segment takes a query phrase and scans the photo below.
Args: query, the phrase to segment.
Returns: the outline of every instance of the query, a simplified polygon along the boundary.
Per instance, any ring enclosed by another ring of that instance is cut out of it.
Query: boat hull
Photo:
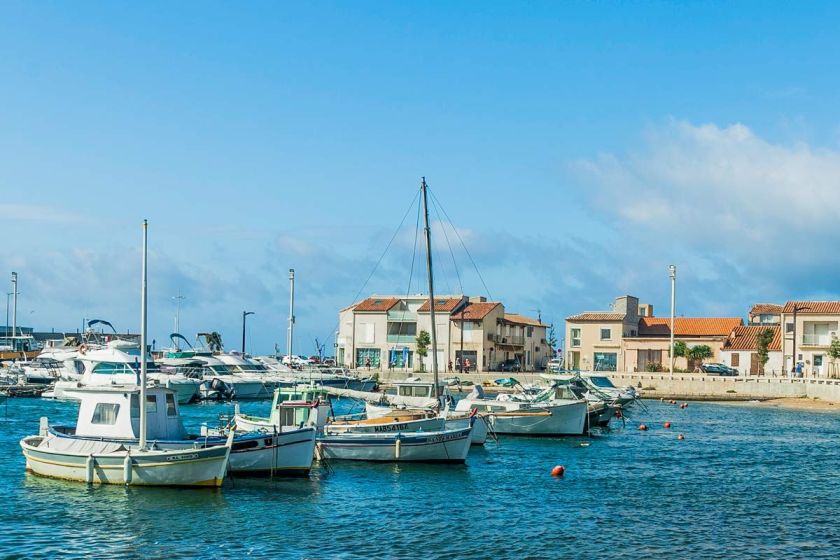
[[[471,443],[470,432],[472,431],[468,428],[441,432],[381,434],[339,434],[322,436],[316,445],[316,455],[317,459],[386,462],[424,462],[461,463],[465,462]]]
[[[545,436],[582,435],[585,429],[587,417],[587,406],[585,402],[581,402],[560,406],[552,406],[546,407],[546,413],[518,413],[514,411],[499,413],[488,412],[487,417],[491,429],[497,434],[512,435]]]
[[[26,470],[40,476],[96,484],[113,484],[137,486],[200,486],[219,487],[223,483],[230,447],[222,445],[200,449],[165,451],[109,451],[104,448],[102,452],[86,453],[50,448],[44,436],[29,436],[20,442],[26,462]]]

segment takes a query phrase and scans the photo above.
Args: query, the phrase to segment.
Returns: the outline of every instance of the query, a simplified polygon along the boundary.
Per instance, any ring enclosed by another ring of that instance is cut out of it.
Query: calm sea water
[[[626,426],[592,438],[546,439],[508,438],[472,451],[465,466],[333,464],[333,472],[317,471],[308,480],[229,480],[222,490],[182,490],[105,487],[55,481],[26,474],[18,440],[38,430],[38,416],[47,415],[52,421],[75,422],[75,404],[16,398],[0,408],[0,556],[149,557],[396,558],[645,558],[649,557],[840,558],[840,482],[840,414],[692,403],[684,410],[654,401],[636,409]],[[231,410],[229,405],[187,405],[181,410],[192,427]],[[245,412],[264,413],[268,402],[242,404]],[[566,466],[566,477],[557,480],[548,473],[557,463]],[[647,433],[636,430],[640,420],[652,427]],[[672,430],[662,429],[665,420],[673,422]]]

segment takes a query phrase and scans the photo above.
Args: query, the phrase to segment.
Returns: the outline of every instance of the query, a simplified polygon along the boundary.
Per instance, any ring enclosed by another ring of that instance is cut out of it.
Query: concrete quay
[[[823,401],[840,403],[840,379],[812,378],[796,378],[764,376],[747,376],[725,377],[688,373],[675,373],[672,377],[667,373],[627,372],[603,372],[618,387],[634,386],[644,398],[664,398],[668,399],[718,401],[742,401],[784,399],[818,399]],[[512,376],[524,384],[540,384],[546,382],[536,373],[485,372],[465,374],[447,372],[439,374],[440,379],[454,377],[477,384],[491,383],[496,379]],[[402,380],[408,377],[418,377],[425,381],[431,381],[432,375],[428,373],[407,373],[403,371],[369,372],[377,375],[381,384]],[[358,370],[358,374],[367,375],[367,370]]]

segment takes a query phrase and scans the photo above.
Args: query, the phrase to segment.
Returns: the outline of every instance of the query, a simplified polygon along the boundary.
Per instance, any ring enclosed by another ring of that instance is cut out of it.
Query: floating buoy
[[[670,403],[671,404],[673,405],[677,403],[676,402],[675,400],[671,400]]]
[[[660,402],[664,402],[664,397],[660,397]]]
[[[682,433],[677,436],[678,441],[679,440],[684,440],[685,438],[683,434]]]
[[[638,429],[641,431],[645,431],[649,428],[645,425],[647,424],[640,424]]]
[[[682,404],[683,408],[687,408],[688,404],[689,403],[685,402]]]
[[[668,429],[669,428],[671,427],[671,423],[670,421],[666,421],[664,424],[664,428]]]
[[[588,447],[590,446],[590,442],[581,442],[580,445],[580,447]]]
[[[563,476],[565,472],[565,467],[561,465],[556,465],[551,471],[551,475],[555,477],[563,477]]]

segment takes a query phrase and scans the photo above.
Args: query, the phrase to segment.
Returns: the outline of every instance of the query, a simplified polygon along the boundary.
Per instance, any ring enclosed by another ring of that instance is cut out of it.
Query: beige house
[[[724,345],[721,354],[721,362],[736,369],[743,375],[757,375],[761,373],[761,365],[758,358],[758,340],[761,333],[769,329],[773,333],[773,337],[768,347],[768,361],[764,367],[763,374],[779,376],[784,374],[781,346],[781,328],[779,324],[761,324],[757,321],[753,322],[751,313],[749,325],[735,327]]]
[[[609,311],[586,312],[568,317],[566,321],[566,362],[570,369],[605,371],[627,371],[664,370],[669,368],[670,318],[653,317],[653,307],[648,304],[640,304],[638,298],[631,296],[623,296],[616,299]],[[741,318],[696,318],[676,317],[674,323],[674,341],[683,341],[687,346],[708,345],[714,354],[710,361],[720,361],[722,348],[734,328],[743,324]],[[675,368],[693,369],[696,364],[689,364],[685,358],[676,358]]]
[[[840,363],[833,364],[828,352],[833,339],[840,336],[840,301],[788,301],[783,307],[781,313],[781,323],[783,331],[783,350],[785,371],[789,372],[796,369],[806,376],[820,377],[837,376]],[[796,358],[794,363],[794,346]]]
[[[534,371],[544,367],[552,352],[546,340],[548,326],[535,319],[506,312],[501,302],[489,302],[484,298],[459,295],[435,297],[435,308],[438,366],[441,372],[457,370],[459,363],[469,364],[471,371],[493,371],[504,360],[517,360],[523,371]],[[340,311],[337,356],[338,363],[350,367],[400,370],[408,372],[421,370],[416,355],[416,337],[422,331],[431,332],[431,325],[429,299],[425,296],[375,296]],[[432,355],[430,350],[422,363],[427,372],[432,370]]]

